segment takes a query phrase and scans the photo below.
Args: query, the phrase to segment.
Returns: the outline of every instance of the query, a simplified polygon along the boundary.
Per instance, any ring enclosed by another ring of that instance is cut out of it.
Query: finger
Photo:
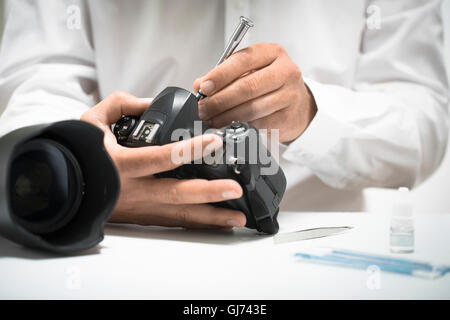
[[[89,111],[85,113],[86,115],[83,120],[90,122],[96,125],[100,124],[104,126],[108,126],[116,122],[124,115],[141,115],[150,105],[153,99],[149,98],[139,98],[123,91],[117,91],[103,100]]]
[[[271,64],[283,52],[283,48],[280,45],[268,43],[261,43],[243,49],[233,54],[222,63],[209,72],[206,76],[203,77],[200,86],[200,88],[205,95],[209,96],[219,91],[246,73],[256,69],[260,69]]]
[[[234,228],[230,226],[223,227],[225,226],[219,226],[200,224],[192,223],[192,224],[188,226],[184,226],[184,228],[192,230],[197,230],[201,229],[208,230],[214,230],[228,232],[232,230]]]
[[[139,179],[131,179],[127,180],[127,192],[121,194],[120,202],[123,207],[128,205],[132,206],[141,203],[147,204],[150,197],[153,203],[182,204],[209,203],[218,202],[227,200],[240,198],[243,193],[240,184],[234,180],[228,179],[207,180],[205,179],[165,179],[141,178]]]
[[[287,126],[286,119],[289,117],[293,117],[292,114],[291,108],[295,108],[298,106],[293,106],[286,108],[282,109],[268,116],[249,122],[259,130],[263,129],[267,129],[268,139],[271,139],[271,136],[274,130],[278,130],[278,138],[280,142],[284,142],[291,141],[297,137],[298,135],[296,131],[294,131],[292,136],[290,128]]]
[[[122,152],[117,152],[112,155],[114,161],[120,172],[127,177],[143,177],[166,171],[172,170],[184,164],[189,163],[195,160],[200,159],[204,156],[222,147],[223,143],[222,139],[218,136],[214,134],[206,134],[208,135],[197,136],[191,139],[172,143],[161,146],[153,146],[137,148],[124,148]]]
[[[287,78],[283,76],[283,71],[280,70],[281,63],[274,63],[267,67],[249,74],[237,80],[212,96],[200,100],[199,105],[199,117],[203,120],[207,120],[223,112],[241,104],[281,88],[285,83]]]
[[[182,206],[173,205],[173,210],[169,210],[168,215],[171,218],[182,222],[183,226],[188,226],[188,223],[197,223],[209,225],[214,225],[226,227],[228,226],[239,227],[245,226],[246,222],[246,217],[242,212],[226,208],[222,208],[204,204],[196,204],[194,205],[180,205]]]
[[[137,215],[128,213],[118,212],[114,212],[110,218],[108,222],[113,223],[122,223],[142,225],[151,225],[158,226],[179,228],[181,227],[189,229],[197,229],[218,230],[222,230],[227,231],[233,228],[230,226],[226,226],[210,225],[198,223],[190,222],[183,222],[178,220],[170,219],[166,217],[156,216],[150,214],[146,215]]]
[[[194,82],[193,86],[194,92],[198,92],[200,88],[200,85],[203,81],[203,77],[199,78],[197,78]]]
[[[258,129],[280,129],[285,121],[286,123],[286,118],[285,118],[288,114],[285,109],[283,109],[264,117],[248,122],[257,128]]]
[[[282,89],[274,91],[262,96],[244,103],[226,111],[210,119],[208,125],[214,128],[220,128],[228,125],[233,121],[249,122],[261,118],[265,117],[288,106],[292,100],[291,99],[291,94]]]
[[[132,213],[115,213],[114,217],[112,221],[117,222],[121,221],[123,222],[141,224],[154,224],[156,220],[159,220],[159,225],[188,227],[194,224],[211,225],[223,227],[243,227],[246,223],[246,217],[242,212],[226,208],[222,208],[204,204],[189,204],[183,205],[146,203],[148,204],[144,206],[139,206],[134,209]]]

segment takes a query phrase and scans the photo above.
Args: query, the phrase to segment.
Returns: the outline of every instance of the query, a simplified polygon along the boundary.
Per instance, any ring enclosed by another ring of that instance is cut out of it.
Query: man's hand
[[[207,135],[196,137],[192,139],[160,146],[153,146],[137,148],[127,148],[117,144],[116,139],[111,130],[111,125],[117,121],[123,115],[141,115],[151,103],[151,99],[140,99],[124,92],[117,92],[107,98],[85,113],[80,119],[91,123],[102,129],[105,134],[104,142],[107,150],[117,167],[119,172],[121,183],[120,197],[110,221],[114,222],[194,228],[214,228],[240,226],[244,226],[246,222],[245,215],[238,211],[222,208],[218,208],[205,203],[209,203],[238,198],[242,196],[242,189],[236,181],[225,179],[212,180],[196,179],[186,180],[155,178],[154,174],[174,169],[184,163],[175,164],[171,158],[173,150],[184,150],[191,148],[191,158],[185,159],[187,163],[195,160],[193,156],[199,154],[204,155],[211,153],[222,145],[221,139],[215,135]],[[203,152],[193,152],[194,146],[201,146]]]
[[[290,58],[282,46],[270,43],[260,43],[236,52],[205,76],[195,81],[194,86],[195,91],[201,90],[208,97],[199,101],[199,115],[202,120],[209,121],[209,125],[216,128],[226,126],[234,120],[245,122],[249,122],[259,129],[280,129],[280,142],[289,142],[300,136],[315,116],[317,109],[314,99],[305,84],[300,70]]]

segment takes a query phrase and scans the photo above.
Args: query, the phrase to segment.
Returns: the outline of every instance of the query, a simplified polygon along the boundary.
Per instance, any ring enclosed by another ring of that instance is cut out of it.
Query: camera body
[[[198,101],[192,93],[184,89],[176,87],[167,87],[153,101],[150,107],[139,117],[125,115],[115,124],[114,133],[119,144],[129,147],[139,147],[153,145],[164,145],[184,138],[211,132],[221,136],[223,143],[222,151],[214,153],[207,163],[192,163],[183,165],[173,170],[158,174],[159,177],[166,177],[182,179],[198,178],[207,179],[234,179],[240,184],[243,190],[243,196],[237,199],[220,202],[215,205],[241,211],[246,215],[247,221],[246,227],[254,229],[267,234],[274,234],[278,232],[279,226],[277,220],[280,202],[284,194],[286,186],[286,179],[283,172],[262,143],[257,129],[247,123],[235,122],[221,130],[210,129],[198,118]],[[276,168],[272,174],[264,174],[264,170],[275,164]]]

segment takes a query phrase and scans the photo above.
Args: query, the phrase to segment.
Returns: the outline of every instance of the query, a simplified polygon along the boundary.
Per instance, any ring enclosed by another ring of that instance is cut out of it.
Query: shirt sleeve
[[[443,55],[443,32],[440,1],[391,1],[387,0],[368,3],[381,9],[380,29],[366,29],[363,35],[354,84],[349,88],[321,83],[315,79],[304,78],[316,101],[318,112],[306,131],[288,146],[283,155],[285,159],[307,167],[325,183],[336,188],[356,189],[366,187],[413,187],[428,177],[439,165],[445,153],[448,133],[448,107],[449,91]]]
[[[94,52],[90,35],[87,7],[83,0],[67,1],[15,0],[7,3],[7,18],[0,51],[0,112],[6,107],[0,118],[0,136],[20,127],[69,119],[79,119],[83,112],[96,102],[96,72],[94,60]]]

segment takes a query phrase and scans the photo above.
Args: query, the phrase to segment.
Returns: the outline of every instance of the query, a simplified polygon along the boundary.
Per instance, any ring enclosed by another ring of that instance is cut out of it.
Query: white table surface
[[[450,299],[450,274],[440,279],[429,280],[388,273],[375,274],[365,270],[357,270],[300,262],[295,259],[294,253],[306,248],[326,246],[388,254],[389,216],[364,213],[308,213],[282,212],[279,217],[281,233],[313,227],[348,225],[356,228],[343,234],[325,238],[275,245],[271,236],[255,235],[252,230],[242,229],[231,232],[214,232],[125,225],[107,225],[105,240],[96,248],[82,255],[71,257],[58,257],[24,248],[0,237],[0,299],[27,298],[51,298],[70,299],[113,298],[180,299],[378,299]],[[450,214],[415,215],[416,247],[415,253],[399,256],[446,264],[450,264]]]

